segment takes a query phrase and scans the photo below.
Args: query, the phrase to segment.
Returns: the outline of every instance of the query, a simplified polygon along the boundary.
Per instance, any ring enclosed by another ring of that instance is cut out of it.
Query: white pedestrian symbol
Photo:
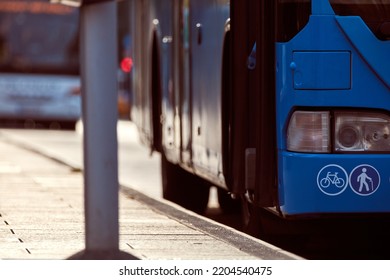
[[[371,183],[371,187],[373,191],[373,182],[372,178],[367,175],[367,170],[366,168],[362,168],[362,172],[357,178],[357,180],[360,184],[359,192],[362,192],[364,186],[367,192],[370,191],[368,181]]]
[[[361,164],[363,165],[356,166],[351,172],[349,176],[349,183],[352,190],[357,194],[363,196],[367,196],[371,195],[376,192],[379,188],[380,184],[380,173],[373,166],[366,164]]]

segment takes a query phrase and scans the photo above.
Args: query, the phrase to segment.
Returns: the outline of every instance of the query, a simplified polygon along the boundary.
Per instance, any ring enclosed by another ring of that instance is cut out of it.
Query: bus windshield
[[[390,40],[390,0],[329,0],[336,15],[345,16],[360,16],[375,35],[382,40]],[[278,0],[278,28],[277,37],[279,42],[285,42],[293,38],[308,22],[311,11],[311,0]]]
[[[390,0],[329,0],[336,14],[342,16],[355,15],[360,16],[371,30],[379,39],[384,40],[390,40]]]
[[[78,43],[78,13],[77,9],[57,4],[52,4],[47,0],[32,1],[12,0],[0,0],[0,72],[19,73],[21,72],[28,73],[60,74],[79,75]]]

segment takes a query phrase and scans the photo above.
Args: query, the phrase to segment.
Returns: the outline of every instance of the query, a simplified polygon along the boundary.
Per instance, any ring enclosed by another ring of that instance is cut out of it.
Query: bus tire
[[[201,178],[193,174],[186,171],[179,166],[168,161],[164,154],[161,158],[162,185],[163,189],[163,198],[171,201],[187,209],[200,214],[204,213],[208,205],[210,184]]]
[[[218,200],[220,208],[224,214],[239,214],[241,211],[241,203],[240,199],[233,199],[229,193],[229,192],[223,189],[219,188],[218,187],[217,193],[218,191]]]
[[[76,130],[76,127],[77,121],[63,121],[59,123],[59,127],[62,129],[67,130]]]
[[[264,208],[258,206],[252,203],[248,202],[246,198],[242,198],[242,219],[243,231],[250,235],[268,242],[285,246],[286,243],[287,245],[290,241],[297,242],[302,239],[306,241],[306,238],[301,231],[297,231],[296,221],[291,222],[286,220]]]
[[[264,232],[264,227],[261,215],[261,208],[260,208],[253,204],[248,202],[246,198],[242,198],[241,200],[242,204],[242,223],[243,231],[248,234],[255,237],[259,238],[263,238],[265,233]]]

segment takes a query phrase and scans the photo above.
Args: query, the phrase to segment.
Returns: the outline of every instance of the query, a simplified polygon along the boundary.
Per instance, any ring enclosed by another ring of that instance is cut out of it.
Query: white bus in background
[[[78,9],[57,4],[52,4],[47,0],[0,0],[0,120],[22,121],[27,127],[38,127],[42,125],[54,128],[73,128],[81,116],[81,107],[78,42],[79,30],[79,18]]]

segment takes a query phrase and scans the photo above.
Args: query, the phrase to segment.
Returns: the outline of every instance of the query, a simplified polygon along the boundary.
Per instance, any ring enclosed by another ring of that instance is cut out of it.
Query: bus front
[[[390,0],[277,0],[277,13],[276,77],[277,99],[276,98],[278,151],[278,190],[280,209],[285,217],[337,214],[390,213],[390,60]]]
[[[79,23],[78,9],[51,3],[47,0],[0,0],[0,119],[24,120],[46,122],[56,125],[68,126],[72,128],[81,115],[81,105],[78,49]]]

